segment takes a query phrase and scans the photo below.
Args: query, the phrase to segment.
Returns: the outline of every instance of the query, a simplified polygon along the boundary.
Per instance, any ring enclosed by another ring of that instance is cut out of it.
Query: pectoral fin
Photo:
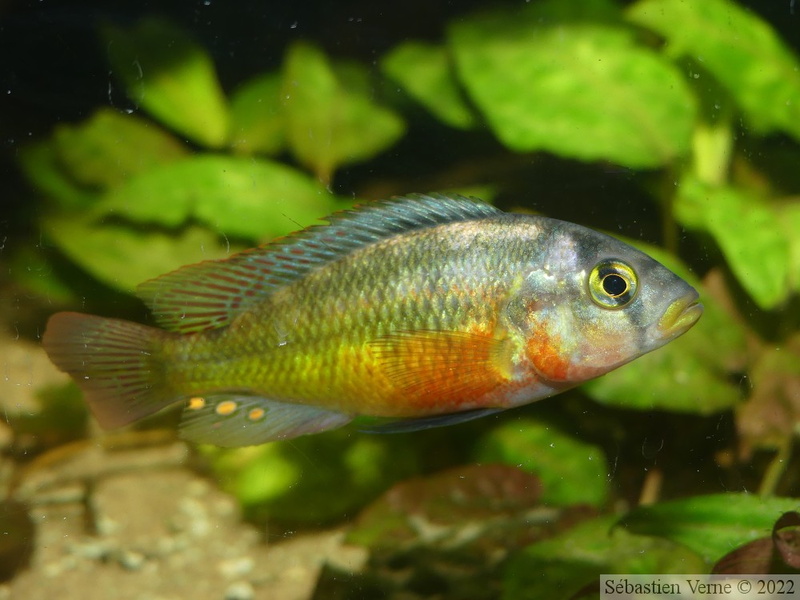
[[[485,397],[511,377],[509,349],[506,339],[485,333],[423,330],[399,332],[379,338],[370,344],[374,355],[387,378],[396,385],[405,402],[412,406],[420,408],[435,408],[442,412],[454,412],[464,405],[475,406],[474,402]]]
[[[403,419],[369,425],[359,428],[359,431],[370,433],[406,433],[458,424],[499,413],[506,409],[498,408],[489,408],[471,410],[458,413],[453,413],[410,419]]]

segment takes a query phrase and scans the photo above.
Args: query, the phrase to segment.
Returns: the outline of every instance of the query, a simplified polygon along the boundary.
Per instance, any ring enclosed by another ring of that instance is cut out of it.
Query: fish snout
[[[673,339],[681,335],[694,325],[699,319],[703,312],[703,306],[699,301],[699,295],[694,289],[690,292],[673,301],[668,307],[657,323],[657,329],[661,337],[667,340]]]

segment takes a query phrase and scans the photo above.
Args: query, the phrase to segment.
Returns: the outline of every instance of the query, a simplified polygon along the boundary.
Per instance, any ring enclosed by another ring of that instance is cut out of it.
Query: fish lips
[[[703,306],[699,301],[699,295],[694,289],[692,291],[672,302],[657,323],[657,331],[664,341],[669,341],[683,334],[697,322],[703,313]]]

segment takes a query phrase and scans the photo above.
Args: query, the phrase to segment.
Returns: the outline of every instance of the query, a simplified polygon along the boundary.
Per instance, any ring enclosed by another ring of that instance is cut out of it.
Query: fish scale
[[[53,362],[74,377],[103,426],[125,425],[177,402],[186,403],[180,433],[188,439],[233,447],[339,428],[358,415],[402,419],[385,427],[403,430],[452,423],[547,397],[602,374],[664,344],[686,331],[702,313],[695,290],[655,261],[622,242],[574,224],[536,216],[508,214],[479,201],[458,196],[429,195],[399,198],[373,203],[329,217],[329,224],[313,227],[223,260],[193,264],[145,283],[136,290],[163,329],[76,313],[59,313],[50,318],[43,342]]]
[[[325,401],[327,406],[351,412],[369,396],[372,409],[386,416],[406,415],[409,409],[396,401],[397,392],[372,363],[369,341],[393,331],[425,330],[468,331],[476,328],[491,329],[497,304],[503,300],[513,273],[508,267],[514,263],[504,254],[487,254],[484,247],[476,245],[471,251],[453,256],[451,238],[455,235],[475,235],[465,223],[456,223],[423,230],[401,245],[390,240],[365,248],[351,259],[318,271],[276,293],[247,317],[266,325],[279,318],[281,326],[265,334],[262,328],[241,327],[236,322],[212,343],[228,349],[234,357],[221,363],[217,357],[202,365],[191,359],[186,371],[178,377],[187,386],[179,391],[188,396],[195,387],[211,391],[243,387],[278,399],[299,402]],[[316,316],[326,306],[344,302],[346,308],[321,321]],[[433,256],[442,256],[448,268],[429,268]],[[291,337],[282,345],[277,329],[292,330]],[[314,302],[299,305],[295,298],[313,298]],[[203,337],[198,337],[184,343],[203,344]],[[480,233],[494,225],[482,223]],[[179,353],[184,356],[197,355],[181,349]],[[434,304],[440,305],[443,311],[432,310]],[[467,277],[455,277],[460,273],[472,274]]]

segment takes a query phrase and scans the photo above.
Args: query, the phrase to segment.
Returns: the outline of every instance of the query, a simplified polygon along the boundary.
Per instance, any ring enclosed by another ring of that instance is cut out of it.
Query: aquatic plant
[[[658,500],[661,478],[665,495],[679,499],[635,510],[623,520],[604,514],[516,553],[507,570],[509,597],[539,597],[525,574],[547,568],[552,577],[535,584],[550,586],[564,573],[580,573],[561,597],[569,597],[603,571],[685,571],[692,560],[709,567],[730,549],[764,535],[780,513],[794,508],[795,500],[732,493],[704,498],[693,494],[720,491],[718,481],[770,495],[799,492],[796,481],[785,475],[800,418],[800,189],[800,62],[769,24],[731,0],[639,0],[623,8],[612,0],[551,1],[474,13],[449,24],[440,41],[404,41],[380,58],[376,67],[334,57],[309,40],[291,43],[278,70],[256,74],[232,91],[222,89],[210,54],[179,29],[162,20],[146,20],[127,28],[107,25],[101,31],[112,69],[136,110],[99,109],[84,122],[59,125],[50,137],[25,148],[19,163],[41,199],[40,226],[53,251],[35,254],[41,268],[21,270],[20,283],[69,305],[86,292],[47,266],[54,255],[64,255],[99,282],[127,294],[141,281],[183,265],[285,234],[352,202],[354,193],[336,177],[360,164],[389,192],[434,191],[433,187],[477,193],[502,205],[563,217],[572,191],[543,189],[538,163],[557,164],[576,178],[590,173],[595,187],[573,201],[584,225],[608,227],[658,214],[658,232],[641,227],[652,243],[635,242],[701,290],[707,311],[693,331],[669,346],[581,388],[595,403],[586,402],[579,393],[489,422],[464,425],[455,432],[428,432],[368,440],[331,433],[328,451],[315,441],[243,451],[203,450],[223,482],[255,514],[319,522],[350,514],[400,477],[466,461],[500,461],[536,474],[544,485],[543,499],[553,505],[574,505],[580,497],[602,511],[608,498],[633,500],[639,483],[645,503]],[[455,158],[406,175],[408,184],[389,184],[407,164],[419,169],[420,140],[440,136],[435,151]],[[693,451],[704,458],[695,478],[683,464]],[[618,197],[602,188],[617,186],[633,197]],[[742,476],[736,467],[747,463],[754,475]],[[392,455],[408,454],[392,469]],[[31,251],[18,253],[17,261],[30,260]]]

